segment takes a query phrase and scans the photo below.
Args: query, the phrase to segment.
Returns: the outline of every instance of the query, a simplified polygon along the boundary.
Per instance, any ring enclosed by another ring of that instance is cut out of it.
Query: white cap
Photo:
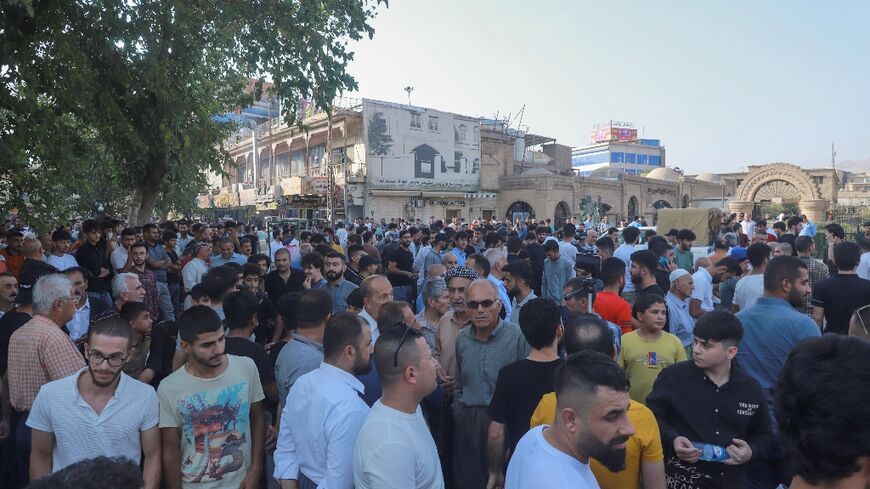
[[[669,278],[670,282],[673,283],[680,278],[690,274],[689,272],[683,269],[679,268],[670,273]]]

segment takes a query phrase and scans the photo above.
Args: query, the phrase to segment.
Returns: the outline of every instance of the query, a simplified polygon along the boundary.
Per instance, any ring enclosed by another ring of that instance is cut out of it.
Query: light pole
[[[407,94],[408,98],[408,105],[411,106],[411,94],[414,90],[414,87],[413,87],[409,85],[404,88],[404,90]]]

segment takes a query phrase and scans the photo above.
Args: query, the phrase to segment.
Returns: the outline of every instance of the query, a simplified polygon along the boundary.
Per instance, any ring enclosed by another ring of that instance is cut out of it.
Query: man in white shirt
[[[689,310],[691,315],[696,319],[705,313],[714,310],[713,284],[721,282],[729,278],[734,274],[728,270],[736,268],[739,269],[739,263],[733,257],[726,257],[707,267],[699,267],[697,271],[693,274],[694,291],[689,302]]]
[[[74,256],[66,252],[69,250],[71,237],[65,230],[58,230],[51,234],[52,244],[52,249],[50,254],[46,257],[45,262],[55,267],[60,271],[64,271],[70,268],[77,267],[78,264]]]
[[[367,374],[371,369],[372,344],[370,331],[359,317],[352,313],[342,312],[332,317],[326,325],[323,339],[324,359],[319,368],[300,377],[290,390],[283,411],[279,437],[275,454],[275,477],[285,487],[293,487],[287,481],[298,481],[298,489],[335,488],[353,489],[353,451],[357,436],[369,412],[369,408],[360,396],[364,391],[364,385],[354,376]]]
[[[143,475],[145,489],[156,489],[160,487],[161,462],[160,457],[160,433],[158,427],[158,400],[153,388],[129,377],[122,372],[122,367],[131,354],[132,331],[129,324],[118,318],[110,318],[93,324],[85,349],[88,367],[70,376],[49,383],[41,387],[26,423],[32,430],[30,479],[34,480],[79,461],[100,456],[121,456],[132,460],[138,465],[144,452]]]
[[[436,376],[437,364],[425,339],[419,332],[407,326],[397,325],[382,332],[375,346],[375,356],[376,368],[382,384],[383,395],[373,406],[359,433],[353,453],[353,479],[355,489],[444,489],[444,481],[436,445],[419,406],[422,399],[434,391],[437,385]]]
[[[561,488],[600,488],[589,466],[589,458],[594,458],[612,472],[624,470],[626,442],[636,432],[627,416],[629,405],[628,380],[624,372],[610,357],[594,351],[583,351],[569,356],[565,364],[557,370],[555,381],[557,404],[554,424],[535,427],[521,438],[510,461],[506,476],[505,489],[522,489],[534,487]]]
[[[377,319],[380,308],[385,303],[393,301],[393,288],[388,279],[382,275],[374,275],[365,278],[360,285],[360,290],[363,297],[363,302],[364,306],[359,315],[370,327],[373,343],[377,341],[379,334],[377,323]]]
[[[622,230],[622,235],[624,243],[614,250],[614,256],[621,259],[626,265],[626,273],[625,286],[622,292],[622,297],[630,303],[633,303],[635,296],[635,288],[631,278],[631,256],[636,250],[635,245],[640,234],[640,230],[635,227],[627,227]]]
[[[125,228],[121,233],[121,246],[118,246],[111,254],[110,261],[115,273],[120,273],[131,272],[133,265],[132,257],[129,253],[129,248],[136,243],[136,231],[132,228]]]
[[[560,254],[563,257],[568,259],[572,263],[574,263],[578,252],[577,248],[573,243],[576,232],[576,227],[573,223],[568,223],[563,226],[563,235],[561,241],[559,242]]]
[[[192,305],[190,293],[193,287],[201,282],[203,277],[208,271],[208,266],[207,261],[211,255],[212,245],[206,242],[196,243],[193,249],[193,258],[182,268],[182,278],[184,289],[188,292],[184,306],[185,310]]]
[[[751,272],[747,275],[743,276],[737,283],[732,304],[732,312],[736,313],[753,305],[764,293],[764,273],[770,258],[771,248],[765,243],[754,243],[747,248],[747,257],[752,267]]]

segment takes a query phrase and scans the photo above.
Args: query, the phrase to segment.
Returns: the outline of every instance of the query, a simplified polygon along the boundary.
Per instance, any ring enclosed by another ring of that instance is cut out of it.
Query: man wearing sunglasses
[[[454,471],[456,486],[461,489],[486,487],[489,473],[485,442],[491,420],[487,412],[501,368],[529,356],[530,347],[518,326],[501,320],[498,314],[501,306],[495,286],[488,279],[479,279],[472,282],[466,291],[466,306],[470,315],[471,326],[462,329],[456,340],[456,381],[453,406],[455,421]]]
[[[88,367],[70,376],[48,383],[41,388],[34,402],[27,424],[33,430],[30,475],[33,480],[82,460],[103,456],[122,456],[138,463],[144,452],[143,476],[145,489],[157,489],[160,484],[160,443],[158,403],[154,389],[125,375],[121,370],[131,353],[132,330],[121,318],[113,317],[95,323],[90,329],[85,349]]]

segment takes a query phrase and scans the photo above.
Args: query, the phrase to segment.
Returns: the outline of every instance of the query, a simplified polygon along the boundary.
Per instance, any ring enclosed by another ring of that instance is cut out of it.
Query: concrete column
[[[728,203],[729,207],[731,213],[752,213],[754,206],[754,202],[750,201],[745,201],[733,200]]]
[[[801,200],[799,203],[800,212],[807,215],[808,219],[815,222],[821,222],[826,220],[826,211],[829,209],[830,205],[829,201],[822,199],[809,199],[805,200]]]

